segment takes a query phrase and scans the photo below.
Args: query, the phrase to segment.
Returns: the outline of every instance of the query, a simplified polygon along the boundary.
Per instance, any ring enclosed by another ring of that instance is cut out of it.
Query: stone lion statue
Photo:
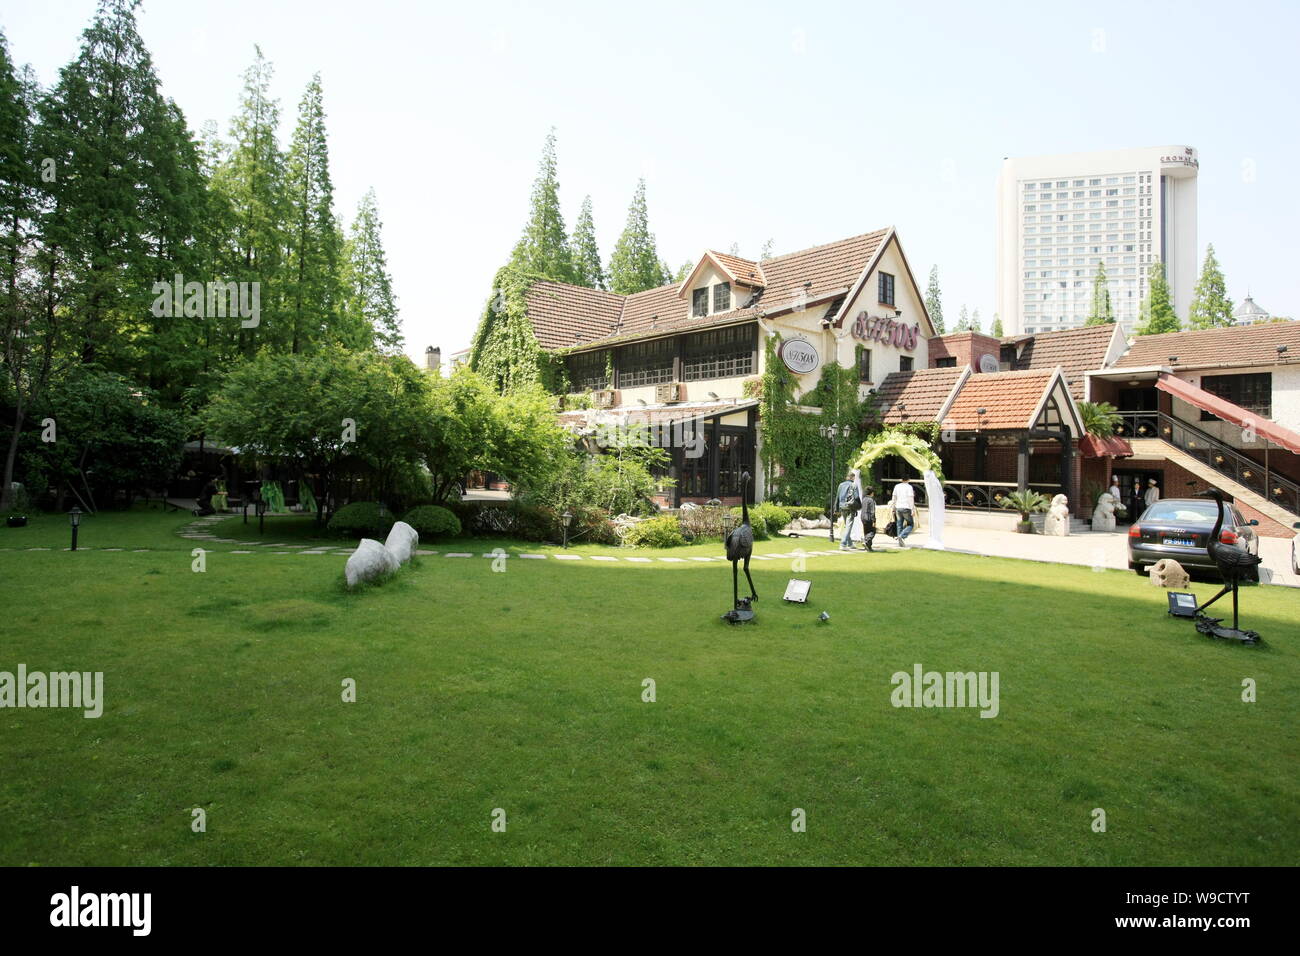
[[[1044,535],[1066,536],[1069,534],[1070,518],[1067,496],[1058,493],[1053,499],[1044,523]]]
[[[1097,531],[1116,531],[1116,502],[1113,496],[1107,492],[1100,495],[1092,517],[1092,530]]]

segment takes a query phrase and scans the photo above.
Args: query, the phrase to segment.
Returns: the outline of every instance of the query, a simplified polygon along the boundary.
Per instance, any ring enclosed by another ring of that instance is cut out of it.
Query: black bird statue
[[[742,514],[741,523],[726,536],[725,543],[726,556],[733,566],[733,610],[724,616],[734,623],[739,621],[752,619],[753,613],[749,604],[757,598],[749,567],[753,549],[754,536],[749,517],[747,504],[748,488],[751,478],[749,472],[743,472],[741,478]],[[737,563],[743,560],[744,571],[751,590],[751,596],[742,600],[738,595],[738,572]]]
[[[1196,609],[1198,630],[1222,637],[1233,637],[1252,643],[1260,639],[1256,632],[1238,630],[1238,587],[1241,577],[1261,564],[1261,558],[1240,547],[1224,543],[1219,539],[1225,512],[1222,493],[1216,488],[1211,488],[1197,496],[1211,498],[1216,501],[1217,509],[1216,521],[1207,543],[1207,551],[1219,570],[1225,584],[1219,593]],[[1233,598],[1233,626],[1230,632],[1224,628],[1217,627],[1219,620],[1201,616],[1201,612],[1230,591]]]

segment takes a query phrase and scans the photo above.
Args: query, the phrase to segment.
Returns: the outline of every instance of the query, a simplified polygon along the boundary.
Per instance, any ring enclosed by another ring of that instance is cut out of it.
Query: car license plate
[[[1195,547],[1194,543],[1191,539],[1171,537],[1165,537],[1162,542],[1166,545],[1181,547]]]

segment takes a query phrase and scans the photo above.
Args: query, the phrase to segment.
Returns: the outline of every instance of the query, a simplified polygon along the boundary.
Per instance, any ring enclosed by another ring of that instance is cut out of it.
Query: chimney
[[[441,349],[433,346],[426,347],[426,368],[431,371],[436,371],[440,370],[441,364]]]

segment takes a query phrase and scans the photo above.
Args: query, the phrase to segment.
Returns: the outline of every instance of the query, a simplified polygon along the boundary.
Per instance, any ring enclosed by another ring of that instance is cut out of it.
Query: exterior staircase
[[[1289,529],[1300,517],[1286,508],[1278,505],[1224,473],[1174,445],[1160,439],[1129,439],[1136,458],[1164,458],[1185,469],[1210,485],[1214,486]]]

